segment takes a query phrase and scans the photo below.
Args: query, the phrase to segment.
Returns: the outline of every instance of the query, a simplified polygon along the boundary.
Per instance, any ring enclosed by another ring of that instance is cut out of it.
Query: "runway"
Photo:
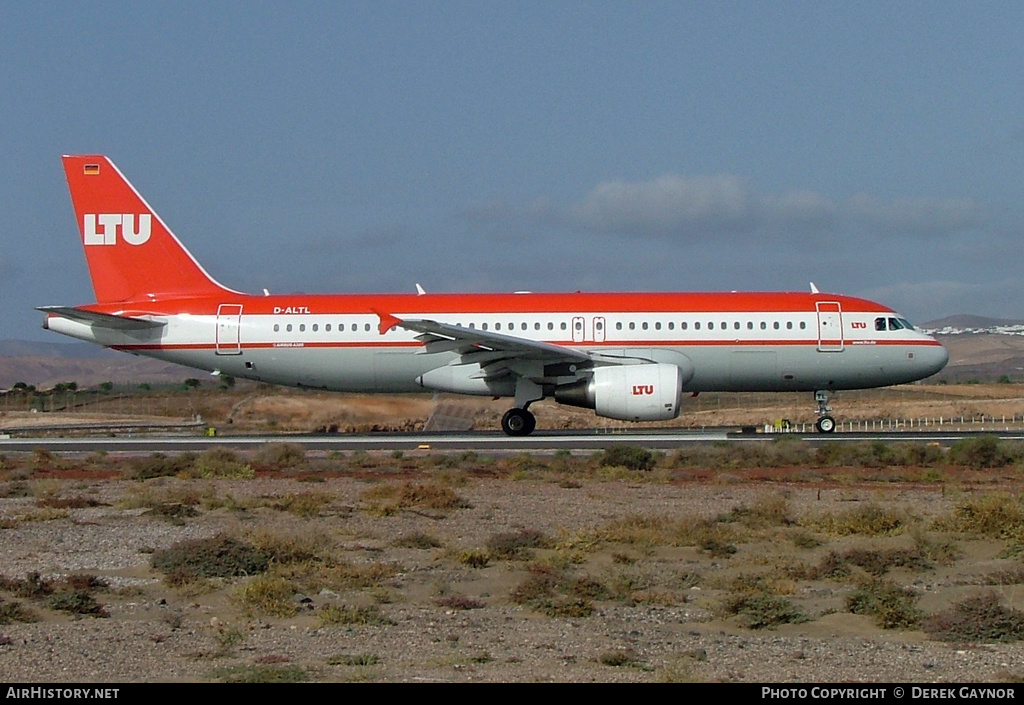
[[[586,431],[569,433],[538,432],[526,437],[512,438],[496,432],[461,433],[391,433],[352,435],[303,435],[195,437],[191,436],[144,436],[68,438],[44,437],[0,439],[0,452],[29,452],[39,448],[54,452],[89,452],[98,451],[132,453],[203,451],[212,447],[227,447],[243,450],[271,443],[290,443],[299,445],[309,451],[466,451],[508,453],[529,451],[596,450],[619,444],[635,445],[653,449],[672,449],[695,443],[727,442],[732,443],[763,443],[788,438],[811,444],[866,442],[911,442],[950,445],[963,438],[981,435],[994,435],[1004,440],[1024,440],[1024,430],[995,430],[983,432],[899,432],[882,433],[786,434],[740,433],[732,429],[710,429],[703,431],[672,430],[608,433]]]

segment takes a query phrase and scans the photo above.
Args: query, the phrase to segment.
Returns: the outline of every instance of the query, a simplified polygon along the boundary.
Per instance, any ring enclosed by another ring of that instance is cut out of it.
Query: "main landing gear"
[[[829,414],[832,410],[828,404],[830,396],[828,391],[820,390],[815,392],[815,401],[818,405],[818,418],[814,426],[818,432],[826,434],[834,432],[836,424],[835,419]]]
[[[536,419],[534,415],[525,408],[514,408],[507,411],[503,416],[501,422],[502,429],[507,436],[526,436],[533,432],[536,426]]]

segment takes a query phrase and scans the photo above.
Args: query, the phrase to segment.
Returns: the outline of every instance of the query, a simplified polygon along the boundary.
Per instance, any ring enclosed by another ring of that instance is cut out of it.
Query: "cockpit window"
[[[915,326],[907,320],[903,318],[898,318],[899,322],[908,330],[916,330]]]
[[[903,327],[899,320],[895,318],[888,318],[888,329],[892,331],[902,329]]]
[[[886,330],[886,318],[880,317],[875,319],[875,331],[882,331]]]

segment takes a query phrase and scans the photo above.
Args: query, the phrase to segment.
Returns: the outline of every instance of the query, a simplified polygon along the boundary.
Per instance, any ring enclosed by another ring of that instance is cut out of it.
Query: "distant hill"
[[[29,341],[21,340],[0,340],[0,358],[9,357],[44,357],[85,359],[118,357],[119,353],[100,346],[83,342],[77,343]]]
[[[109,381],[117,384],[160,383],[178,383],[190,377],[201,378],[204,372],[169,363],[119,352],[86,343],[61,343],[9,340],[0,342],[0,389],[8,389],[18,382],[34,385],[40,389],[47,389],[58,383],[74,381],[82,390]]]
[[[984,329],[1002,326],[1013,326],[1024,325],[1024,320],[1014,319],[1000,319],[968,314],[958,314],[919,325],[920,329],[937,330],[946,328],[965,329]]]

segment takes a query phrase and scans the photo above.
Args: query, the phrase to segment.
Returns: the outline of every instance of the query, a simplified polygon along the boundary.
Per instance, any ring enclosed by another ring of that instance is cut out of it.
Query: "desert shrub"
[[[879,549],[852,548],[837,557],[842,562],[859,567],[869,574],[878,577],[883,575],[893,568],[902,567],[917,570],[928,570],[934,567],[921,550],[917,548],[903,549]],[[828,558],[834,560],[835,553],[831,552]]]
[[[492,558],[502,560],[525,560],[532,557],[531,549],[544,548],[550,548],[553,544],[552,540],[537,530],[524,529],[514,532],[494,534],[486,541],[486,548]]]
[[[434,483],[424,484],[406,482],[400,485],[382,485],[365,492],[362,498],[368,504],[367,509],[373,514],[384,516],[392,516],[405,509],[424,509],[447,510],[461,508],[469,508],[471,505],[448,486]]]
[[[514,603],[526,606],[549,617],[578,618],[590,616],[594,611],[593,600],[607,597],[607,591],[601,584],[588,578],[573,577],[561,571],[542,566],[531,566],[531,574],[511,591],[511,598]]]
[[[982,435],[958,439],[949,449],[949,461],[953,464],[979,470],[989,468],[1004,467],[1018,460],[1020,456],[1019,448],[1012,448],[994,435]]]
[[[458,562],[469,567],[480,569],[485,568],[490,562],[490,555],[486,550],[470,549],[466,549],[458,554],[456,558]]]
[[[809,618],[799,611],[788,599],[771,593],[767,591],[749,592],[743,591],[727,598],[722,605],[722,611],[727,615],[735,615],[740,617],[746,626],[752,629],[760,629],[773,628],[782,624],[804,622]]]
[[[333,544],[329,536],[313,531],[286,531],[278,529],[265,529],[251,532],[247,535],[248,542],[260,552],[270,557],[273,562],[280,565],[316,560],[320,555],[329,553]]]
[[[311,680],[311,674],[303,667],[295,665],[257,664],[253,665],[235,665],[217,669],[212,672],[214,679],[226,683],[288,683],[305,682]]]
[[[285,565],[275,565],[274,574],[295,584],[301,592],[315,592],[325,588],[333,590],[362,590],[382,587],[383,582],[393,577],[403,569],[399,565],[377,561],[370,563],[355,563],[331,557],[324,559],[298,562]]]
[[[703,550],[709,553],[710,557],[721,558],[727,558],[733,555],[738,551],[737,547],[733,544],[713,536],[709,536],[700,540],[698,545]]]
[[[213,477],[220,478],[254,478],[254,471],[250,465],[241,461],[236,453],[226,448],[215,447],[202,452],[196,460],[192,472],[199,477],[209,478]]]
[[[735,521],[751,528],[761,528],[775,526],[788,526],[794,523],[791,517],[787,499],[781,495],[774,495],[765,497],[761,497],[751,506],[741,504],[733,509],[725,518],[728,521]]]
[[[324,605],[317,610],[317,614],[320,618],[321,624],[326,626],[351,625],[380,626],[394,626],[395,622],[380,612],[379,608],[375,606],[361,607],[330,605]]]
[[[71,614],[105,618],[109,616],[104,607],[98,603],[90,592],[86,590],[74,590],[68,589],[54,593],[45,599],[43,605],[49,609],[65,612]]]
[[[255,456],[256,463],[275,467],[292,469],[304,467],[307,463],[306,452],[302,446],[294,443],[278,442],[280,443],[269,443],[262,446]]]
[[[430,535],[420,532],[414,532],[399,537],[391,544],[397,547],[419,549],[428,550],[426,549],[438,548],[443,545],[441,541]]]
[[[918,598],[913,591],[886,580],[872,580],[861,585],[846,600],[847,610],[854,614],[872,616],[878,626],[884,629],[896,629],[913,628],[917,626],[924,614],[915,606]]]
[[[1002,606],[998,595],[990,590],[978,595],[968,597],[957,603],[950,609],[931,616],[923,621],[923,628],[932,637],[949,642],[1007,642],[1024,640],[1024,612],[1015,609]]]
[[[837,514],[827,514],[802,520],[801,525],[822,532],[840,536],[855,535],[875,536],[899,534],[907,527],[904,518],[894,511],[884,509],[874,504],[868,504]]]
[[[615,445],[604,449],[598,465],[605,467],[624,467],[631,470],[642,471],[651,471],[655,465],[655,456],[648,450],[638,446],[628,445]]]
[[[7,625],[15,623],[29,623],[39,621],[39,616],[34,611],[23,606],[19,603],[15,601],[5,601],[0,598],[0,625]]]
[[[109,587],[109,583],[104,579],[91,574],[84,573],[80,574],[73,574],[66,577],[63,582],[69,590],[83,590],[87,591],[104,590]]]
[[[446,595],[434,599],[434,605],[455,610],[465,610],[480,609],[486,607],[486,603],[471,597],[460,595]]]
[[[1024,501],[1017,497],[999,493],[993,493],[970,497],[955,507],[952,517],[943,517],[935,522],[935,528],[942,531],[973,534],[999,539],[1013,539],[1024,542]]]
[[[600,540],[616,543],[622,543],[636,545],[656,545],[670,542],[674,527],[673,522],[666,517],[656,516],[632,515],[611,521],[603,527],[597,530],[596,537]]]
[[[122,475],[127,479],[144,480],[159,477],[186,475],[192,472],[195,464],[195,455],[191,453],[183,453],[175,456],[169,457],[162,453],[153,453],[149,458],[134,458],[130,460]]]
[[[288,493],[284,496],[273,500],[268,504],[272,509],[291,513],[301,517],[309,518],[318,516],[324,508],[328,506],[333,500],[333,496],[322,493]]]
[[[30,599],[42,599],[52,594],[55,590],[54,581],[42,578],[39,572],[29,572],[24,579],[13,579],[0,576],[0,589],[8,591],[19,597]]]
[[[627,648],[605,652],[598,657],[598,660],[602,665],[614,667],[629,667],[642,665],[635,651]]]
[[[170,521],[171,523],[184,524],[184,519],[194,517],[198,515],[198,511],[192,506],[177,502],[167,502],[158,505],[148,510],[146,514]]]
[[[232,577],[258,574],[266,571],[271,558],[267,553],[239,540],[224,535],[220,535],[212,538],[183,541],[166,549],[156,551],[150,560],[153,567],[166,575],[177,575],[186,580],[190,579],[216,577]]]
[[[284,618],[294,616],[299,608],[293,600],[297,592],[294,586],[287,580],[280,577],[261,575],[239,587],[236,597],[244,609],[260,614]]]
[[[56,497],[47,497],[40,499],[36,503],[36,507],[45,507],[61,509],[73,509],[102,506],[109,506],[109,505],[93,498],[89,498],[80,496],[66,498]]]

